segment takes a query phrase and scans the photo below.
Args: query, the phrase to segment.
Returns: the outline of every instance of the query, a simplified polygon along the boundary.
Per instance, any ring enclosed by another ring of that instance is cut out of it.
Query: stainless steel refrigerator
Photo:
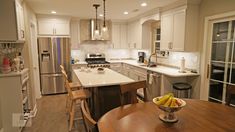
[[[39,37],[38,39],[38,43],[40,72],[41,93],[44,95],[51,94],[63,93],[66,92],[66,88],[65,90],[64,85],[63,77],[61,72],[60,65],[64,65],[65,69],[69,76],[70,74],[70,55],[71,51],[70,44],[70,40],[69,38],[61,37]]]

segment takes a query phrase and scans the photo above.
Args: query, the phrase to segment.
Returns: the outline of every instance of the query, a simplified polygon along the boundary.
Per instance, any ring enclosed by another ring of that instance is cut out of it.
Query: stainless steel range
[[[86,59],[85,60],[88,64],[87,63],[87,67],[93,68],[98,67],[103,67],[110,68],[110,64],[107,60],[106,62],[105,54],[101,53],[94,53],[96,54],[92,53],[90,53],[86,55]]]

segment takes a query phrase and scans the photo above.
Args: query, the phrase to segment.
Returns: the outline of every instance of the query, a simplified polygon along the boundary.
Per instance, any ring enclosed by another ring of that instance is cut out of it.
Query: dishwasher
[[[161,82],[161,74],[155,72],[149,71],[147,71],[147,87],[146,91],[147,97],[147,101],[152,101],[153,98],[159,96],[160,96]]]

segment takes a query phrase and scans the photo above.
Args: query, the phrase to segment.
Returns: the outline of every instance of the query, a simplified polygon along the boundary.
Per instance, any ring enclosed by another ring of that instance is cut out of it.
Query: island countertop
[[[99,87],[103,86],[118,85],[126,83],[134,82],[134,80],[127,77],[119,73],[107,68],[104,68],[104,73],[98,73],[97,68],[93,68],[95,69],[90,69],[90,71],[84,70],[85,71],[81,71],[81,69],[74,69],[74,71],[77,77],[81,83],[83,87]]]

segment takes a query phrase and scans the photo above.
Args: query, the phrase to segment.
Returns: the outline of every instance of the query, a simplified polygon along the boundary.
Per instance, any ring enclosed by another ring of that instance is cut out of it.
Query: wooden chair
[[[91,95],[89,91],[84,89],[83,89],[72,91],[69,85],[69,83],[67,79],[66,81],[66,88],[68,92],[69,98],[69,110],[68,108],[69,116],[69,131],[73,130],[72,129],[75,118],[75,114],[77,111],[76,107],[80,106],[77,104],[81,102],[80,101],[90,98]],[[83,118],[79,118],[77,119],[81,119]]]
[[[122,84],[120,85],[121,97],[120,96],[121,105],[129,104],[138,103],[137,94],[137,89],[139,89],[143,88],[144,94],[144,101],[148,100],[146,98],[146,82],[145,80],[143,81],[135,82],[126,84]]]
[[[230,105],[232,99],[232,95],[235,95],[235,85],[227,85],[226,94],[226,105]]]
[[[81,103],[81,109],[83,117],[85,127],[86,131],[87,132],[98,132],[97,122],[92,118],[87,104],[86,100],[83,100]]]

